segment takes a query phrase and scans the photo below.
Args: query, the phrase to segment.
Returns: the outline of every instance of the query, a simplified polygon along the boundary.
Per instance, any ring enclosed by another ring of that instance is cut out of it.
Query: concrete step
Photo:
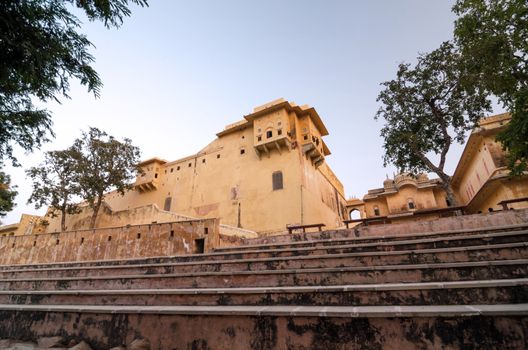
[[[53,334],[64,334],[85,339],[94,350],[101,350],[124,344],[140,335],[149,341],[152,350],[161,349],[218,349],[222,350],[263,349],[414,349],[450,348],[524,349],[528,339],[528,304],[481,305],[469,304],[465,305],[422,306],[367,306],[361,307],[301,306],[151,306],[23,305],[1,305],[0,332],[3,337],[18,339],[35,339],[42,335]]]
[[[459,247],[489,244],[518,243],[528,241],[528,230],[519,230],[481,234],[413,239],[409,239],[392,242],[377,242],[350,244],[335,246],[298,247],[279,249],[262,249],[248,250],[241,252],[222,252],[194,255],[184,255],[169,257],[155,257],[143,259],[110,260],[100,261],[46,264],[30,265],[14,265],[2,267],[2,271],[27,269],[61,267],[101,266],[116,265],[129,265],[178,262],[200,262],[212,260],[254,259],[259,258],[282,257],[308,255],[341,254],[360,252],[430,249],[439,248]]]
[[[528,242],[496,244],[462,247],[409,250],[382,251],[336,254],[308,255],[281,257],[199,261],[122,265],[83,266],[2,270],[0,274],[0,280],[7,278],[13,278],[68,277],[102,276],[112,274],[127,275],[202,272],[227,272],[314,268],[412,264],[482,261],[519,259],[528,258]]]
[[[266,242],[265,238],[247,240],[250,242],[256,240],[265,242],[257,244],[246,244],[239,246],[216,248],[214,252],[236,252],[248,250],[264,249],[262,250],[296,247],[325,246],[342,245],[358,243],[392,242],[396,241],[413,239],[428,238],[453,237],[461,235],[465,236],[473,234],[482,234],[522,230],[528,230],[528,224],[519,224],[515,225],[500,226],[487,228],[467,229],[433,232],[417,233],[402,235],[389,235],[369,237],[355,237],[352,233],[350,237],[340,238],[326,238],[328,239],[309,237],[312,239],[307,239],[307,237],[301,237],[305,240],[296,241],[300,236],[293,234],[284,236],[292,240],[284,242],[281,238],[279,242]],[[325,237],[342,230],[335,230],[333,231],[323,231],[320,236]],[[269,238],[271,240],[279,238],[274,236]]]
[[[427,282],[522,278],[528,275],[528,259],[447,263],[374,266],[292,269],[227,272],[199,272],[162,274],[118,275],[76,277],[61,277],[5,279],[0,282],[0,290],[8,290],[103,289],[130,289],[151,288],[155,286],[159,288],[208,288],[252,286],[256,287],[271,286],[285,286],[334,285],[366,283]]]
[[[65,305],[135,305],[139,306],[150,305],[154,306],[169,305],[284,305],[313,306],[318,305],[337,306],[396,305],[455,305],[471,303],[488,304],[528,303],[528,277],[518,279],[415,283],[399,283],[323,286],[304,286],[245,288],[162,289],[96,290],[70,290],[0,291],[0,304]]]

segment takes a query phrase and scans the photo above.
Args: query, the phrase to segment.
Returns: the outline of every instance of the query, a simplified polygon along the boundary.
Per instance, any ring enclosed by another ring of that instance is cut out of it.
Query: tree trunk
[[[443,183],[444,181],[443,187],[446,192],[447,199],[450,207],[455,207],[459,205],[457,200],[453,189],[451,183],[450,179],[448,180],[443,180]]]
[[[65,223],[66,219],[66,208],[63,206],[61,209],[61,230],[62,232],[66,231],[66,227]]]
[[[90,228],[90,229],[94,229],[95,227],[96,220],[102,201],[102,196],[99,196],[95,205],[93,209],[93,214],[91,219]]]

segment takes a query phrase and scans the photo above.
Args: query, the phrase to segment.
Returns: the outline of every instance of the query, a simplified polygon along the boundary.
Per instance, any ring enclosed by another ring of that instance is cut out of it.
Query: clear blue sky
[[[96,126],[118,137],[128,137],[141,148],[144,159],[157,156],[171,161],[195,153],[215,138],[215,134],[228,124],[240,119],[256,106],[280,97],[297,103],[315,106],[331,134],[325,140],[332,152],[327,161],[344,185],[347,196],[362,196],[369,189],[381,186],[386,174],[392,175],[394,169],[382,167],[382,141],[378,134],[383,122],[372,120],[379,106],[376,100],[381,82],[392,79],[400,62],[413,62],[419,52],[430,51],[451,38],[454,17],[450,10],[453,2],[440,0],[371,0],[367,1],[323,0],[288,0],[258,1],[254,0],[192,1],[151,0],[148,8],[132,7],[133,13],[118,30],[107,30],[100,22],[92,23],[85,20],[82,28],[94,45],[95,66],[104,83],[100,99],[95,99],[82,87],[72,84],[71,99],[47,106],[54,114],[55,140],[45,146],[43,150],[66,148],[87,126]],[[31,190],[22,169],[8,169],[14,183],[19,187],[18,206],[3,221],[9,223],[18,221],[21,213],[43,213],[25,204]],[[42,151],[29,155],[18,154],[24,168],[38,164],[43,158]],[[460,153],[460,146],[450,153],[448,171],[453,170]]]

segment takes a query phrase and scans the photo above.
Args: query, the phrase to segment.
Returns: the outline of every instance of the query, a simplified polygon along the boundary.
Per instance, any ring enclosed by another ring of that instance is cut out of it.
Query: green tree
[[[524,0],[458,0],[453,8],[454,12],[459,16],[455,23],[455,39],[461,50],[467,70],[470,75],[469,84],[477,84],[497,96],[512,116],[512,120],[504,131],[497,137],[509,154],[509,166],[514,174],[519,174],[526,169],[528,158],[528,2]]]
[[[49,205],[51,210],[49,214],[53,217],[61,216],[61,230],[66,231],[66,218],[67,214],[75,214],[79,212],[79,207],[74,201],[79,194],[80,190],[78,182],[77,163],[72,149],[67,150],[46,152],[45,157],[45,161],[37,167],[32,167],[26,171],[27,175],[32,179],[33,191],[27,203],[34,203],[37,209]]]
[[[14,206],[14,198],[16,197],[17,193],[14,186],[11,186],[10,179],[9,175],[5,174],[4,172],[0,171],[0,217],[6,216],[6,213],[12,210]]]
[[[384,165],[392,163],[401,171],[408,171],[415,174],[424,171],[436,173],[442,181],[450,205],[454,206],[458,205],[451,183],[451,177],[444,170],[447,154],[453,142],[463,143],[466,132],[472,129],[485,112],[490,110],[490,104],[481,88],[467,89],[463,86],[464,77],[459,53],[452,43],[445,42],[437,49],[427,54],[420,55],[414,69],[410,64],[400,63],[396,79],[382,83],[384,90],[380,92],[377,100],[382,104],[374,119],[383,118],[386,122],[381,131],[384,142]],[[431,157],[434,153],[439,159],[438,164],[434,163]]]
[[[131,140],[126,138],[122,142],[104,132],[96,128],[90,128],[88,132],[84,132],[82,137],[74,142],[75,157],[77,162],[77,170],[82,198],[87,201],[93,210],[90,227],[94,228],[98,214],[106,192],[115,190],[122,195],[128,190],[132,188],[132,183],[137,173],[141,171],[137,165],[140,158],[140,151],[138,147],[133,146]]]
[[[92,44],[84,34],[78,33],[82,22],[70,11],[75,7],[82,8],[90,20],[101,20],[106,27],[119,27],[124,17],[130,15],[129,2],[143,6],[148,4],[146,0],[2,0],[0,4],[0,123],[0,160],[9,159],[15,164],[19,164],[13,154],[13,145],[16,144],[26,151],[38,148],[53,135],[50,111],[34,105],[34,101],[47,102],[51,100],[58,101],[60,96],[68,97],[71,79],[77,79],[98,97],[102,84],[100,78],[92,66],[94,58],[89,51]]]
[[[79,33],[81,22],[71,11],[76,7],[81,9],[91,21],[101,20],[107,28],[121,26],[124,17],[130,16],[129,3],[146,6],[148,0],[1,0],[0,6],[0,170],[5,160],[10,160],[14,166],[20,165],[12,152],[16,145],[29,152],[39,148],[53,136],[51,113],[41,106],[49,101],[59,101],[60,97],[68,97],[71,79],[76,79],[98,97],[102,83],[97,73],[92,66],[94,58],[89,51],[92,44],[84,34]],[[3,201],[13,201],[15,197],[9,194]],[[14,206],[11,202],[6,208]]]

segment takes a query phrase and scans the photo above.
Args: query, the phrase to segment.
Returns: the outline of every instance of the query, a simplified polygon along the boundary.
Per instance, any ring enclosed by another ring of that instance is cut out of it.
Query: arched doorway
[[[361,219],[361,214],[359,210],[357,209],[352,209],[349,213],[349,218],[350,220],[354,220]]]

